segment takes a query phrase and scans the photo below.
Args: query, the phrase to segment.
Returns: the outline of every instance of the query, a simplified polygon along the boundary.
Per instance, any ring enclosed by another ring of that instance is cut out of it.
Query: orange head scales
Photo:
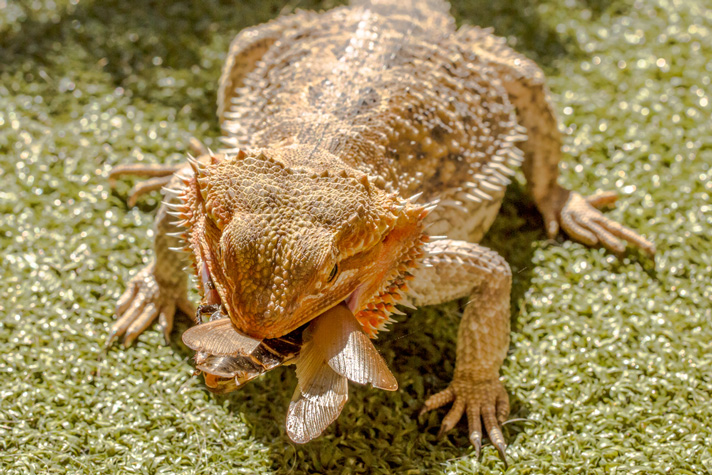
[[[431,208],[416,204],[378,186],[363,172],[345,167],[329,172],[325,164],[341,163],[326,152],[317,152],[309,167],[295,165],[295,150],[275,149],[215,155],[191,161],[195,173],[185,178],[180,213],[188,250],[193,254],[196,273],[204,284],[204,300],[210,292],[212,300],[219,300],[237,330],[254,338],[275,338],[285,335],[345,300],[367,333],[373,337],[386,322],[421,255],[421,247],[426,238],[423,234],[423,220]]]

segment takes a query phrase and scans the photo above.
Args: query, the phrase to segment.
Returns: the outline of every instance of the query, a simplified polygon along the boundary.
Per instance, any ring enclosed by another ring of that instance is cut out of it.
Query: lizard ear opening
[[[235,356],[239,355],[246,356],[251,354],[259,345],[262,340],[252,338],[237,331],[229,318],[223,318],[194,326],[183,333],[182,338],[183,342],[190,348],[196,351],[200,351],[217,356]]]

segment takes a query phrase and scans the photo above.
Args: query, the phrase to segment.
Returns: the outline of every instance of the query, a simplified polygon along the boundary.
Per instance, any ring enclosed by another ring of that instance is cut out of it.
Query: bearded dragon
[[[136,187],[130,199],[164,186],[165,201],[157,213],[154,260],[132,278],[117,304],[118,321],[111,328],[110,341],[122,337],[127,346],[156,319],[168,338],[176,309],[193,315],[184,265],[190,264],[199,280],[203,305],[219,306],[225,317],[199,326],[191,340],[207,359],[284,337],[335,307],[348,308],[367,335],[373,337],[388,324],[398,302],[422,307],[467,297],[458,334],[455,372],[450,386],[426,399],[423,412],[452,403],[440,431],[449,431],[466,414],[471,442],[479,454],[484,428],[503,457],[506,445],[500,428],[509,412],[508,395],[498,375],[509,345],[511,270],[504,258],[478,243],[496,217],[507,185],[521,165],[531,195],[552,238],[561,232],[588,246],[601,245],[615,253],[623,253],[626,241],[653,256],[654,244],[604,215],[598,209],[615,201],[616,193],[601,192],[586,198],[557,183],[562,140],[542,69],[487,30],[470,26],[456,28],[447,4],[440,0],[355,0],[351,5],[320,13],[300,11],[242,31],[233,41],[219,82],[217,115],[224,130],[224,147],[217,155],[197,145],[198,158],[182,167],[122,166],[112,172],[114,178],[130,172],[154,177]]]

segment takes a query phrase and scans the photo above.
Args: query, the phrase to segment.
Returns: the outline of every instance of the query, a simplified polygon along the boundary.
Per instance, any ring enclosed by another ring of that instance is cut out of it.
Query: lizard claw
[[[590,205],[599,210],[605,207],[613,205],[617,201],[618,197],[617,193],[613,191],[599,191],[589,196],[585,199]]]
[[[173,174],[181,168],[177,166],[146,164],[137,164],[118,165],[110,171],[109,178],[109,182],[112,189],[115,185],[116,179],[128,175],[151,177],[144,181],[138,183],[130,190],[127,202],[129,207],[134,207],[140,197],[153,191],[159,190],[170,183]]]
[[[497,378],[483,381],[474,381],[466,376],[456,376],[448,388],[428,398],[419,415],[452,402],[452,407],[443,420],[438,436],[441,436],[453,428],[466,412],[470,433],[469,439],[475,449],[476,457],[480,454],[482,439],[482,421],[490,440],[507,466],[506,453],[506,445],[501,428],[509,412],[509,403],[506,391]]]
[[[157,317],[167,343],[173,326],[174,316],[177,308],[190,315],[194,314],[195,310],[185,294],[187,290],[178,286],[168,286],[160,284],[153,273],[154,267],[153,263],[147,266],[131,279],[126,290],[117,301],[116,314],[118,318],[111,328],[106,346],[110,346],[119,338],[123,337],[123,343],[127,348]]]
[[[626,241],[638,247],[651,256],[655,254],[654,244],[637,233],[602,214],[598,209],[614,202],[617,198],[616,193],[597,193],[585,199],[577,193],[571,191],[560,215],[561,226],[566,233],[574,239],[587,245],[592,246],[599,243],[612,252],[619,254],[623,253],[626,245],[621,240]]]
[[[607,249],[616,254],[622,254],[625,249],[625,241],[640,248],[650,256],[654,256],[655,252],[654,244],[639,234],[602,214],[599,210],[614,203],[618,197],[615,192],[598,192],[586,198],[575,192],[559,188],[543,206],[542,211],[548,236],[553,239],[561,228],[571,238],[588,246],[594,246],[600,244]]]

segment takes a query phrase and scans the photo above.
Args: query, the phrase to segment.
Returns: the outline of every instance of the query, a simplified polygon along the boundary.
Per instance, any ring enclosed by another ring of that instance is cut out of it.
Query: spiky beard
[[[376,338],[379,331],[387,331],[387,325],[393,322],[391,315],[399,312],[395,307],[404,297],[404,293],[408,291],[407,282],[414,278],[413,271],[417,269],[419,262],[423,255],[422,244],[428,241],[428,236],[422,234],[413,241],[413,245],[405,251],[399,260],[399,264],[391,271],[381,286],[361,309],[352,308],[350,300],[354,294],[345,300],[362,326],[364,331],[369,337]]]

